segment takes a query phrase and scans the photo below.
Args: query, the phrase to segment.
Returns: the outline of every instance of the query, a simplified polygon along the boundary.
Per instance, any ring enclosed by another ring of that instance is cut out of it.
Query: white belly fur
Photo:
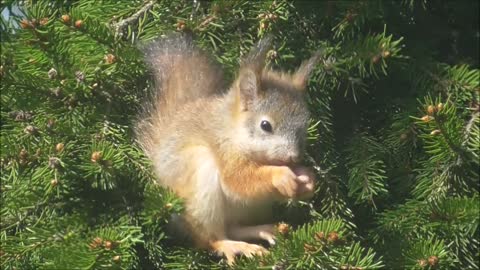
[[[207,147],[197,147],[188,152],[195,154],[189,157],[194,159],[195,173],[192,177],[195,188],[194,194],[191,198],[187,199],[187,210],[192,217],[206,230],[206,234],[216,235],[217,237],[221,237],[225,236],[226,226],[241,224],[242,225],[258,224],[257,222],[268,221],[271,214],[271,204],[265,203],[246,204],[238,199],[234,200],[230,200],[223,190],[218,167],[215,161],[213,154]],[[237,180],[242,182],[242,179]]]

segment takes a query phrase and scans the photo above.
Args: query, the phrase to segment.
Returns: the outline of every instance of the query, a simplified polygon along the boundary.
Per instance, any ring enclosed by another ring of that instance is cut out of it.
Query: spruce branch
[[[148,12],[153,6],[154,5],[154,1],[147,1],[149,2],[145,2],[141,9],[139,10],[131,16],[124,19],[112,25],[115,31],[115,35],[119,37],[123,36],[124,29],[128,26],[137,22],[141,16]]]
[[[275,68],[292,70],[300,58],[307,58],[318,48],[326,48],[327,58],[310,81],[307,98],[312,122],[307,133],[308,167],[313,167],[318,177],[318,189],[305,214],[279,215],[292,227],[286,235],[279,235],[268,256],[238,259],[236,269],[407,269],[479,269],[478,162],[480,112],[478,108],[478,62],[469,50],[469,37],[479,31],[456,18],[469,19],[476,14],[469,4],[448,11],[448,21],[431,20],[432,11],[441,12],[445,5],[436,2],[420,8],[424,1],[405,0],[399,3],[337,1],[295,2],[284,0],[250,1],[151,0],[119,1],[110,0],[48,1],[6,0],[4,6],[8,16],[0,16],[3,41],[0,68],[1,94],[0,213],[0,269],[225,269],[219,257],[181,244],[179,239],[169,233],[173,218],[182,212],[183,206],[180,198],[155,183],[150,163],[132,139],[133,114],[154,85],[133,41],[148,41],[174,29],[175,22],[187,24],[176,31],[196,32],[195,43],[206,51],[212,51],[232,80],[241,54],[267,32],[275,35],[275,45],[267,59]],[[432,113],[419,125],[411,126],[416,99],[428,95],[438,95],[440,100],[449,97],[437,114]],[[458,48],[454,49],[438,34],[453,24],[462,38],[454,40]],[[352,130],[366,131],[364,139],[345,144],[352,136]],[[48,168],[49,156],[62,161],[62,169]],[[405,21],[414,23],[420,35],[411,35]],[[355,101],[344,102],[343,88]],[[440,31],[430,31],[433,23],[441,23]],[[82,71],[82,83],[77,83],[75,71]],[[466,152],[464,157],[451,149],[452,145]],[[46,76],[52,67],[58,72],[56,76]],[[432,119],[438,115],[443,129]],[[404,47],[401,35],[409,40]],[[34,117],[26,116],[32,110]]]
[[[456,165],[461,165],[464,160],[472,160],[473,156],[465,147],[468,142],[470,131],[474,124],[477,117],[480,113],[476,112],[473,113],[471,118],[467,124],[465,128],[464,141],[460,145],[454,143],[452,139],[447,132],[447,127],[443,124],[445,124],[443,119],[439,119],[439,117],[434,117],[435,122],[437,126],[444,138],[449,148],[458,155],[457,162],[456,160]]]
[[[473,90],[473,87],[472,87],[465,83],[461,81],[458,81],[454,79],[450,78],[444,78],[434,73],[426,68],[421,69],[437,83],[444,88],[446,94],[447,92],[448,94],[448,90],[451,86],[455,86],[464,87],[469,90]],[[455,67],[450,68],[449,66],[446,71],[449,71],[449,68],[455,71]],[[457,69],[466,68],[466,66],[465,66],[461,66]]]
[[[383,145],[375,141],[375,139],[367,134],[362,133],[351,139],[346,150],[347,160],[346,164],[349,169],[348,175],[349,183],[348,181],[349,196],[354,197],[357,203],[368,202],[376,209],[374,198],[388,194],[385,183],[386,178],[385,164],[377,152],[382,152]]]
[[[434,117],[435,123],[436,123],[438,128],[443,136],[446,142],[450,149],[459,155],[459,157],[464,155],[465,151],[464,149],[454,143],[448,135],[446,127],[444,126],[444,122],[437,117]]]

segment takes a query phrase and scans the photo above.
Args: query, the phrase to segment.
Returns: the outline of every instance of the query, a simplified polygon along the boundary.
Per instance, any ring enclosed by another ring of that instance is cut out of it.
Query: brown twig
[[[131,24],[135,23],[138,19],[152,8],[154,4],[154,1],[147,1],[149,2],[145,2],[144,6],[139,10],[131,16],[124,19],[114,24],[113,27],[114,27],[116,36],[120,36],[121,37],[125,28],[126,27]]]
[[[205,30],[205,29],[210,23],[211,22],[215,20],[217,18],[214,16],[208,16],[205,20],[200,23],[195,29],[196,30],[202,31]]]
[[[479,113],[478,111],[473,113],[471,118],[468,122],[465,128],[464,139],[465,144],[468,140],[470,136],[470,131],[474,125],[476,120],[480,115],[480,111]]]

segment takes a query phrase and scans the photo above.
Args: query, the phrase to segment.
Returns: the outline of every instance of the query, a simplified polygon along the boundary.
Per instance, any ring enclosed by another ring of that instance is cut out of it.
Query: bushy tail
[[[212,60],[205,54],[194,46],[190,38],[183,35],[174,35],[167,37],[158,39],[144,48],[145,58],[153,74],[155,81],[155,89],[148,101],[144,104],[135,129],[138,141],[147,154],[152,147],[153,141],[152,135],[155,129],[161,128],[167,125],[169,121],[174,121],[176,110],[186,103],[221,92],[224,87],[223,75],[220,68],[214,64]]]

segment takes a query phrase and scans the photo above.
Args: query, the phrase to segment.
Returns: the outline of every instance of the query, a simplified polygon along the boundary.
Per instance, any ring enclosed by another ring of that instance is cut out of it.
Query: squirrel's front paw
[[[289,198],[293,198],[302,199],[311,197],[313,195],[314,187],[314,180],[313,173],[308,169],[304,167],[299,167],[292,169],[288,167],[284,166],[279,167],[275,169],[273,180],[273,186],[277,189],[279,193],[285,197]]]
[[[297,199],[307,199],[311,198],[314,194],[315,189],[315,185],[314,181],[315,177],[313,171],[305,167],[297,167],[293,169],[293,170],[296,175],[297,182],[301,183],[300,184],[298,195]]]

